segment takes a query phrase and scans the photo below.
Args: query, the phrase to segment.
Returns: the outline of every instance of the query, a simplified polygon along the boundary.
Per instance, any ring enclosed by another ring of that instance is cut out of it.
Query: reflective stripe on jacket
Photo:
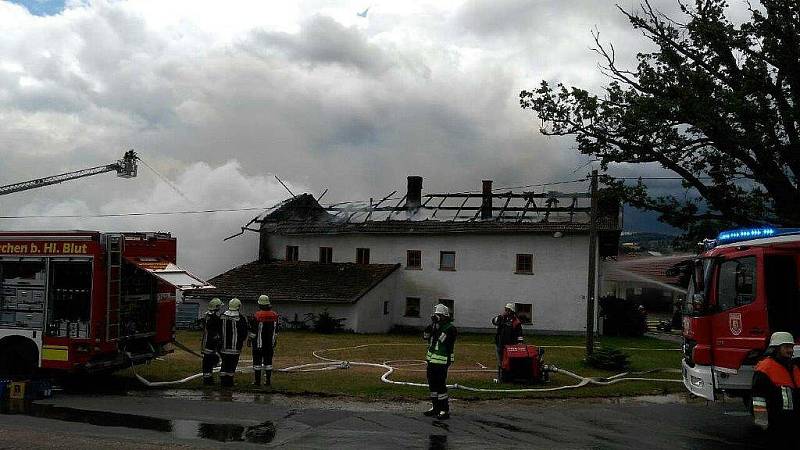
[[[250,337],[253,341],[254,347],[261,349],[270,346],[274,347],[276,342],[278,314],[271,310],[262,310],[255,313],[251,320]]]
[[[454,360],[454,343],[457,335],[457,331],[450,321],[442,325],[437,325],[432,328],[428,350],[426,354],[426,361],[432,364],[451,364]]]

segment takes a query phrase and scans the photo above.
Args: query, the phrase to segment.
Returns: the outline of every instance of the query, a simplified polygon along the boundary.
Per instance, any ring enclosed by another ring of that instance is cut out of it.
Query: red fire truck
[[[687,389],[694,394],[712,401],[718,399],[723,391],[729,395],[741,397],[749,404],[754,366],[763,354],[771,334],[776,331],[789,331],[797,339],[800,333],[800,229],[755,228],[722,232],[715,241],[706,241],[706,251],[691,263],[691,274],[683,318],[683,380]]]
[[[25,377],[40,368],[56,371],[106,371],[144,362],[170,351],[174,336],[176,289],[192,289],[210,287],[207,283],[176,265],[176,240],[167,233],[103,233],[95,231],[65,231],[23,232],[0,232],[0,376]]]

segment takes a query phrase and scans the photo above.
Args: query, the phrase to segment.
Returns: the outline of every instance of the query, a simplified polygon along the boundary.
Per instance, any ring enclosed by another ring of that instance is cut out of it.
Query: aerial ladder
[[[67,181],[114,171],[116,171],[117,176],[124,178],[131,178],[137,176],[137,160],[139,159],[134,150],[129,150],[124,155],[122,159],[110,164],[57,175],[22,182],[8,185],[0,186],[0,196],[50,185],[56,184]]]

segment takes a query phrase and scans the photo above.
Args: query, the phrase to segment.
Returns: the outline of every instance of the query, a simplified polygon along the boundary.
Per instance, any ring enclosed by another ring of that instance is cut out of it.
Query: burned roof
[[[336,203],[324,206],[320,204],[308,193],[288,199],[254,220],[260,223],[262,230],[284,234],[397,233],[411,234],[538,232],[588,232],[590,227],[591,199],[589,193],[533,192],[509,192],[499,193],[488,192],[474,193],[418,194],[418,198],[410,198],[408,194],[397,198],[394,191],[378,201]],[[622,229],[619,203],[605,202],[598,209],[597,227],[599,231],[617,233]]]
[[[237,297],[244,302],[255,302],[260,294],[268,294],[272,302],[281,303],[297,302],[304,303],[320,303],[343,304],[354,303],[396,270],[401,265],[395,264],[322,263],[305,261],[254,261],[232,269],[213,278],[209,282],[214,285],[215,289],[188,290],[183,294],[187,297],[209,299],[214,297],[227,298]]]

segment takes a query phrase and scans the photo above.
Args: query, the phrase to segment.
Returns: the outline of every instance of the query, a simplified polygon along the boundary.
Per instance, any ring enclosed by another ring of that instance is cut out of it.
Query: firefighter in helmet
[[[442,419],[449,419],[449,400],[447,388],[447,372],[454,359],[454,346],[457,336],[457,330],[452,321],[449,310],[444,304],[437,304],[431,317],[431,323],[424,331],[423,338],[428,340],[428,350],[426,355],[427,367],[427,377],[432,404],[432,408],[425,412],[424,415]]]
[[[276,344],[278,321],[278,316],[276,312],[272,311],[269,297],[266,295],[262,295],[257,299],[258,309],[249,319],[250,324],[249,341],[252,347],[254,376],[254,386],[261,386],[262,372],[265,374],[265,386],[271,386],[272,365],[274,350]]]
[[[491,322],[496,328],[495,341],[498,370],[498,379],[502,379],[501,370],[504,346],[521,344],[523,342],[522,323],[516,313],[514,303],[506,303],[503,313],[492,318]]]
[[[778,444],[778,448],[795,438],[791,434],[800,420],[798,400],[798,388],[800,388],[800,369],[792,361],[794,345],[794,338],[790,332],[775,332],[771,336],[765,358],[756,365],[753,380],[752,397],[754,418],[757,425],[767,429],[770,442]]]
[[[214,385],[213,370],[220,360],[219,353],[221,342],[221,323],[220,313],[222,302],[219,298],[213,298],[208,302],[207,311],[203,319],[203,331],[201,347],[202,361],[203,383],[206,385]]]
[[[248,330],[246,319],[240,315],[239,311],[241,306],[241,301],[237,298],[232,298],[228,304],[228,309],[222,316],[221,333],[222,339],[222,343],[220,352],[222,361],[220,373],[221,386],[226,387],[233,387],[234,377],[242,347],[247,338]]]

